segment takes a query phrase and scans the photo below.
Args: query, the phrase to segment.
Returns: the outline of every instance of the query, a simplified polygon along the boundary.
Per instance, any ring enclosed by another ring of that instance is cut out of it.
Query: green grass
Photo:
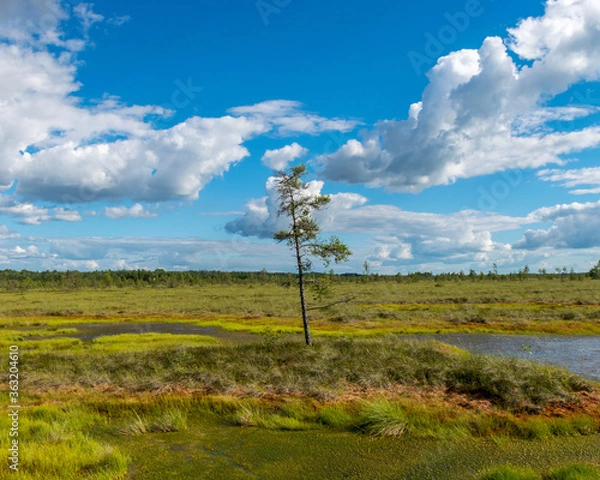
[[[575,464],[558,468],[543,478],[545,480],[600,480],[600,469],[591,465],[583,464]]]
[[[154,333],[143,333],[139,334],[124,334],[100,337],[93,340],[91,347],[92,351],[115,352],[149,351],[161,348],[188,347],[210,345],[214,345],[220,343],[217,339],[207,336],[199,335],[164,334]]]
[[[89,432],[96,425],[105,423],[105,419],[100,415],[84,408],[70,405],[62,407],[51,406],[33,407],[20,410],[19,421],[19,473],[15,474],[4,467],[0,471],[0,478],[64,480],[87,479],[121,479],[127,470],[128,457],[110,444],[92,437]],[[4,451],[8,451],[9,436],[4,434],[0,440],[0,447]],[[8,432],[8,417],[2,416],[0,423],[0,430]]]
[[[152,417],[146,416],[140,416],[137,412],[133,411],[133,418],[125,421],[124,425],[117,429],[119,433],[125,435],[139,435],[147,433],[168,432],[173,432],[184,431],[188,429],[187,414],[179,410],[172,410],[170,409],[157,416]]]
[[[409,429],[409,420],[406,412],[399,404],[385,400],[377,402],[371,402],[363,407],[356,426],[362,431],[364,431],[374,436],[398,437],[407,434]]]
[[[353,298],[349,302],[310,312],[314,332],[318,335],[352,334],[365,336],[392,333],[422,333],[474,331],[482,332],[600,334],[600,295],[596,281],[589,279],[574,282],[533,278],[525,281],[472,282],[468,280],[447,282],[436,288],[434,281],[405,282],[335,283],[333,290],[335,298]],[[0,324],[9,327],[31,325],[74,325],[87,322],[156,321],[187,322],[207,326],[219,326],[227,329],[259,333],[268,325],[275,331],[299,333],[297,290],[290,286],[250,284],[208,285],[170,289],[151,288],[85,289],[70,291],[31,290],[25,293],[0,292]],[[311,301],[308,306],[320,303]]]
[[[540,476],[535,473],[532,469],[526,469],[504,465],[496,468],[480,477],[480,480],[541,480]]]
[[[281,397],[277,399],[206,396],[142,394],[138,396],[107,395],[99,393],[85,395],[68,393],[63,401],[53,395],[54,405],[26,406],[21,412],[24,446],[20,453],[22,474],[9,477],[0,472],[0,478],[52,479],[65,478],[123,479],[126,471],[145,479],[162,478],[190,478],[191,468],[203,470],[206,479],[254,478],[277,479],[340,478],[341,472],[360,478],[412,478],[478,479],[476,472],[488,471],[509,459],[520,468],[533,468],[543,478],[597,479],[593,476],[563,476],[567,475],[590,475],[595,471],[593,465],[569,465],[560,471],[566,460],[597,461],[600,436],[550,436],[535,439],[512,436],[498,437],[500,430],[490,431],[483,437],[467,430],[479,418],[470,411],[452,412],[407,398],[362,400],[322,403],[314,399]],[[501,428],[523,421],[515,416]],[[307,460],[306,471],[298,467]]]
[[[529,468],[514,467],[507,465],[498,466],[482,476],[479,480],[600,480],[600,469],[592,465],[586,464],[574,464],[565,466],[559,467],[546,474],[540,474]]]
[[[438,342],[410,341],[389,334],[400,333],[463,332],[556,333],[600,333],[600,294],[597,282],[531,279],[523,281],[484,282],[348,283],[335,284],[336,297],[355,297],[351,302],[310,312],[313,332],[318,339],[310,350],[301,343],[300,333],[295,289],[257,284],[217,285],[171,289],[135,288],[64,291],[32,291],[0,294],[0,350],[17,343],[20,353],[21,430],[23,437],[21,472],[10,479],[57,479],[192,478],[201,470],[205,479],[270,478],[308,479],[325,478],[479,479],[482,475],[535,475],[534,479],[596,479],[600,446],[600,409],[592,404],[599,385],[555,368],[523,361],[474,355]],[[80,323],[183,322],[257,334],[257,343],[223,343],[202,335],[126,334],[101,337],[89,343],[72,337]],[[6,431],[8,418],[1,418],[0,430]],[[0,448],[7,448],[7,436],[1,437]],[[0,469],[0,479],[7,478],[7,470]]]

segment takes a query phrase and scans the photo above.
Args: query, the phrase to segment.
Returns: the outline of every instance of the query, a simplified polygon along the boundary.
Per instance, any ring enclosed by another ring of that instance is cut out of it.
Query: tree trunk
[[[299,285],[299,289],[301,305],[302,317],[304,329],[305,339],[306,345],[311,346],[312,344],[312,340],[310,332],[307,314],[307,310],[305,298],[303,272],[299,241],[296,235],[295,241],[297,262],[298,266]]]

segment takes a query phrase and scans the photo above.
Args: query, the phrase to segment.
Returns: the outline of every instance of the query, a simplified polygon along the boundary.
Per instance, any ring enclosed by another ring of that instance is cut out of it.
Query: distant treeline
[[[172,288],[184,286],[195,286],[205,284],[233,284],[256,283],[291,285],[295,283],[295,275],[291,273],[271,273],[264,270],[256,272],[192,271],[168,271],[159,269],[153,270],[114,270],[83,272],[77,271],[54,271],[0,270],[0,290],[24,290],[40,288],[53,289],[99,288],[106,287],[149,287]],[[526,266],[517,272],[505,274],[498,273],[495,267],[486,273],[472,270],[466,273],[462,271],[458,272],[434,274],[430,272],[419,272],[404,274],[386,275],[374,273],[326,274],[312,273],[312,277],[326,277],[333,282],[376,282],[461,281],[521,281],[533,278],[555,280],[581,280],[588,278],[600,279],[600,262],[587,273],[579,273],[566,268],[549,271],[541,269],[534,273]]]

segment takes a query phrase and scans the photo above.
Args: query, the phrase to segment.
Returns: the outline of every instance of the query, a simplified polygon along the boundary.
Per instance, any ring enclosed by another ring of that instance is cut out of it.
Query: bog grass
[[[296,290],[282,286],[257,284],[211,285],[172,289],[138,288],[0,293],[0,348],[7,351],[9,345],[19,345],[22,438],[21,472],[10,479],[59,479],[188,478],[201,468],[207,479],[257,478],[335,478],[343,472],[349,478],[484,478],[494,478],[597,479],[600,420],[597,384],[557,368],[525,361],[477,355],[435,341],[411,341],[394,334],[439,332],[600,333],[600,297],[597,280],[565,281],[533,278],[521,281],[383,282],[335,284],[335,298],[348,297],[352,301],[309,312],[314,335],[319,338],[312,349],[304,346],[299,334]],[[256,343],[221,342],[208,336],[147,333],[104,336],[86,342],[75,337],[79,323],[184,322],[258,334]],[[0,430],[6,431],[8,418],[0,418]],[[8,436],[1,436],[0,448],[7,448]],[[0,469],[0,478],[7,478],[7,470]]]
[[[104,417],[88,409],[73,405],[55,406],[48,405],[39,407],[29,407],[20,411],[19,420],[19,472],[15,473],[4,467],[0,469],[0,478],[25,480],[34,479],[62,480],[91,479],[113,479],[122,478],[127,471],[128,457],[108,443],[93,437],[90,432],[93,427],[107,422]],[[4,432],[8,431],[10,419],[4,415],[0,418],[0,429]],[[9,435],[1,435],[0,446],[4,451],[8,451]]]
[[[518,281],[481,281],[459,280],[442,283],[427,280],[397,283],[391,280],[367,283],[353,282],[334,282],[332,300],[345,299],[350,301],[310,311],[313,329],[316,335],[379,335],[391,333],[448,333],[469,331],[486,332],[590,334],[600,334],[600,291],[597,280],[563,281],[539,277]],[[278,332],[296,333],[302,331],[298,319],[297,289],[276,284],[242,283],[173,288],[125,288],[66,290],[32,290],[21,293],[0,292],[0,324],[6,327],[73,325],[89,322],[145,322],[149,321],[192,322],[197,325],[222,327],[226,329],[259,333],[267,326]],[[309,301],[309,308],[333,302],[325,299]]]
[[[88,349],[83,356],[80,352],[52,352],[42,351],[23,356],[23,366],[29,373],[25,385],[33,390],[73,386],[90,387],[101,384],[135,391],[160,386],[181,386],[203,392],[245,392],[251,394],[280,393],[300,393],[321,396],[355,387],[366,389],[388,389],[398,385],[444,388],[451,392],[488,400],[493,404],[511,411],[536,411],[551,402],[568,402],[575,392],[592,390],[593,383],[563,370],[522,360],[475,355],[436,341],[408,340],[393,336],[372,339],[348,338],[321,339],[313,348],[306,348],[301,341],[285,341],[231,345],[180,346],[136,352]]]
[[[568,466],[559,467],[545,474],[540,474],[530,468],[523,468],[504,465],[496,467],[489,472],[480,477],[480,480],[600,480],[600,469],[592,465],[586,464],[573,464]]]

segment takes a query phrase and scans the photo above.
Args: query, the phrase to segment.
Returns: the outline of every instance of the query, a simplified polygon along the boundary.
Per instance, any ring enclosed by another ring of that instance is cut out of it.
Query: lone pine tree
[[[305,274],[311,270],[312,265],[311,258],[316,257],[323,261],[325,266],[329,266],[332,259],[337,263],[347,260],[351,253],[348,247],[335,236],[331,236],[327,242],[318,238],[320,227],[312,216],[313,212],[324,209],[330,201],[330,197],[326,195],[310,195],[308,185],[301,179],[307,172],[304,164],[291,168],[289,172],[281,171],[277,173],[278,180],[277,187],[279,206],[278,215],[289,217],[289,229],[275,233],[274,238],[280,242],[286,241],[290,249],[294,252],[297,266],[299,291],[305,339],[307,345],[313,345],[309,327],[305,294]]]

